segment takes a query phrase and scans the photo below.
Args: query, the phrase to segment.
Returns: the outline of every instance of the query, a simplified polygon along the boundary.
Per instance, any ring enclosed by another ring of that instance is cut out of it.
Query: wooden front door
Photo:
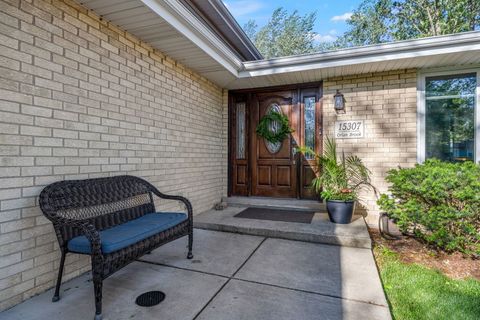
[[[296,153],[296,146],[308,146],[320,153],[322,148],[321,85],[314,84],[307,86],[294,86],[281,88],[252,90],[246,90],[230,93],[230,126],[229,195],[258,196],[289,198],[317,198],[316,193],[309,187],[314,175],[314,161]],[[289,118],[290,125],[294,132],[281,143],[273,144],[260,137],[256,133],[257,126],[261,118],[267,113],[272,111],[281,112]]]
[[[273,111],[282,113],[289,118],[290,126],[294,131],[291,135],[282,142],[275,143],[271,143],[255,134],[251,134],[252,154],[252,196],[259,196],[286,197],[296,197],[297,191],[297,175],[295,151],[297,138],[299,119],[299,110],[296,100],[295,92],[291,91],[285,91],[281,92],[255,94],[253,101],[253,108],[254,112],[252,122],[253,127],[251,132],[254,132],[261,118],[266,114]],[[271,124],[275,128],[275,122]]]

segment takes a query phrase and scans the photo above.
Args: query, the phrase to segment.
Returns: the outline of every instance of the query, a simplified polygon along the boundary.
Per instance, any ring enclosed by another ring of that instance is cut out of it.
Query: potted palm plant
[[[363,163],[361,159],[355,155],[350,155],[346,157],[343,151],[340,157],[337,154],[337,146],[335,140],[327,137],[324,154],[318,154],[308,147],[302,147],[298,150],[304,154],[310,154],[314,156],[316,165],[316,176],[312,182],[312,186],[320,195],[322,199],[326,200],[328,214],[331,221],[335,223],[346,224],[350,223],[352,219],[359,191],[363,188],[370,188],[375,190],[370,181],[371,172]]]

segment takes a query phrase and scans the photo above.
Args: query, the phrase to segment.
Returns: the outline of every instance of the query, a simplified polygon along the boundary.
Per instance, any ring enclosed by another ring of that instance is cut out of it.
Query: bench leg
[[[62,278],[64,267],[66,255],[66,252],[62,251],[61,259],[59,268],[58,273],[57,281],[54,295],[52,298],[52,302],[56,302],[60,300],[60,298],[59,294]]]
[[[192,246],[193,248],[193,230],[194,229],[190,230],[188,237],[188,252],[187,259],[193,259]]]
[[[101,279],[95,279],[95,277],[93,281],[94,283],[95,305],[95,307],[96,311],[94,320],[102,320],[102,290],[103,280]]]

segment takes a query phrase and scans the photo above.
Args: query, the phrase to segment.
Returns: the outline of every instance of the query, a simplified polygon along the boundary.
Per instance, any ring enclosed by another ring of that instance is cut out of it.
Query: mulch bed
[[[381,237],[378,230],[369,228],[369,231],[375,246],[384,246],[397,253],[401,261],[407,263],[416,263],[431,269],[437,269],[449,277],[454,279],[473,278],[480,280],[480,260],[475,260],[464,256],[460,253],[448,254],[431,249],[425,244],[411,237],[404,236],[399,240],[387,240]]]

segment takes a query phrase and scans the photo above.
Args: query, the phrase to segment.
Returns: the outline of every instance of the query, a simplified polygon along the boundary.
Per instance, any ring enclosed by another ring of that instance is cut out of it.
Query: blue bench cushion
[[[160,213],[151,213],[125,223],[99,232],[102,245],[102,253],[107,254],[119,250],[170,228],[188,219],[185,213],[162,212]],[[68,249],[72,252],[83,253],[87,254],[91,253],[91,248],[89,240],[84,236],[78,236],[68,241]]]

